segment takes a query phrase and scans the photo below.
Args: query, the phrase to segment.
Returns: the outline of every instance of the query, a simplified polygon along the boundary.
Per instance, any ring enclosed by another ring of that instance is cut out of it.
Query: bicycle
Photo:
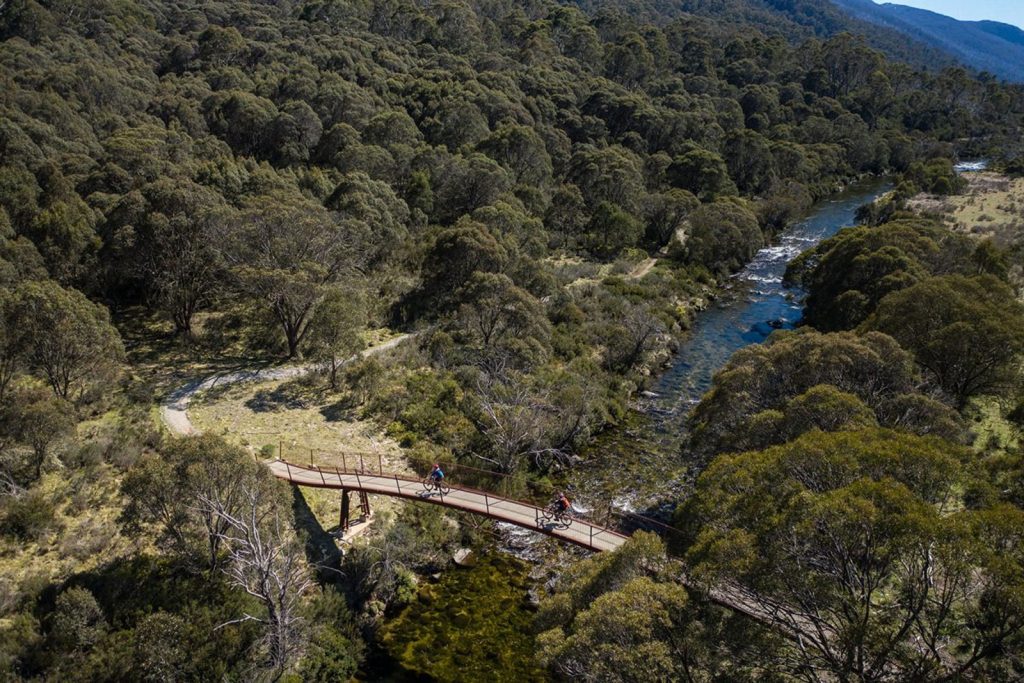
[[[448,495],[450,492],[450,487],[445,478],[437,479],[429,475],[422,481],[423,488],[425,493],[430,494],[435,490],[442,496]]]
[[[551,526],[559,528],[566,529],[571,525],[572,517],[569,510],[562,510],[560,506],[556,503],[545,508],[540,511],[538,517],[538,525],[542,527],[547,527]]]

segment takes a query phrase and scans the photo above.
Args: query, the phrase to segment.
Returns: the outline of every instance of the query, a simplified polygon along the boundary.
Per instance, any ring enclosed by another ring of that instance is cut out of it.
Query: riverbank
[[[749,265],[727,281],[703,312],[696,313],[690,329],[666,368],[652,383],[653,396],[640,397],[617,427],[604,430],[582,453],[583,462],[554,482],[566,487],[580,512],[601,514],[610,509],[636,512],[667,519],[674,504],[686,496],[692,477],[691,463],[681,456],[683,421],[690,406],[705,391],[713,375],[738,348],[764,340],[775,329],[796,326],[801,308],[799,294],[785,288],[781,280],[790,259],[854,221],[856,209],[885,190],[886,182],[877,180],[857,185],[817,205],[808,216],[780,234],[773,243],[760,251]],[[432,585],[424,586],[413,605],[382,625],[379,657],[392,662],[396,676],[432,675],[440,666],[448,677],[447,646],[433,639],[432,632],[453,629],[453,616],[440,609],[448,601],[459,601],[468,612],[485,608],[499,597],[515,617],[501,616],[502,623],[513,624],[521,640],[511,640],[495,632],[479,636],[507,641],[518,658],[532,663],[529,607],[524,597],[532,581],[498,574],[471,581],[463,568],[444,573],[439,581],[451,580],[440,601]],[[202,405],[198,422],[213,432],[238,421],[238,414]],[[623,274],[624,279],[658,281],[659,269],[649,260]],[[544,540],[533,544],[524,555],[533,558],[548,557]],[[230,403],[253,410],[249,397],[232,395]],[[303,424],[319,416],[312,414],[289,427],[299,435]],[[373,680],[405,680],[385,678],[375,664]],[[327,509],[313,501],[315,511],[322,513]],[[508,604],[507,592],[519,596]],[[485,655],[484,662],[501,656]],[[425,633],[418,624],[429,625]]]
[[[802,316],[802,292],[784,285],[783,278],[789,261],[845,227],[855,226],[857,209],[887,192],[892,185],[887,179],[869,178],[850,185],[843,191],[818,203],[806,216],[778,234],[773,243],[761,249],[751,262],[723,285],[706,310],[699,313],[666,366],[636,404],[635,411],[618,427],[603,431],[582,453],[582,462],[560,480],[586,509],[605,509],[610,501],[615,508],[667,519],[674,505],[686,494],[693,478],[692,465],[682,452],[687,412],[710,387],[713,376],[736,351],[750,344],[761,343],[775,330],[796,328]]]
[[[835,197],[823,201],[802,220],[780,233],[773,244],[763,249],[751,263],[730,279],[705,311],[699,312],[664,373],[653,381],[654,394],[641,399],[618,427],[602,431],[582,453],[582,463],[554,479],[554,484],[565,487],[577,508],[594,514],[613,508],[668,519],[675,504],[686,495],[690,481],[690,465],[681,455],[683,420],[692,403],[709,386],[713,375],[739,347],[762,341],[778,327],[792,328],[800,321],[801,297],[781,284],[787,262],[843,227],[854,224],[857,209],[887,191],[888,181],[876,179],[855,184]],[[437,585],[424,586],[417,599],[383,627],[377,652],[364,672],[364,680],[404,681],[425,675],[454,680],[468,680],[483,660],[492,679],[501,670],[504,654],[466,650],[460,668],[451,668],[446,652],[459,651],[460,643],[488,628],[486,642],[499,637],[504,649],[514,653],[516,680],[530,680],[520,673],[532,652],[532,636],[518,634],[518,627],[528,629],[532,614],[524,595],[532,583],[521,569],[505,568],[497,578],[489,564],[483,568],[456,568],[443,574]],[[457,613],[461,605],[472,604],[466,614],[446,614],[450,602]],[[426,665],[428,651],[439,650],[437,665]],[[496,604],[505,609],[500,618],[493,618]],[[456,616],[467,623],[463,626],[451,622]]]
[[[961,175],[967,182],[967,187],[961,194],[945,196],[919,194],[908,200],[906,207],[911,212],[941,220],[950,230],[982,240],[991,240],[995,246],[1008,250],[1018,249],[1024,242],[1024,178],[1014,178],[986,170],[965,171]],[[1024,270],[1018,265],[1011,265],[1009,278],[1019,292],[1024,291]]]

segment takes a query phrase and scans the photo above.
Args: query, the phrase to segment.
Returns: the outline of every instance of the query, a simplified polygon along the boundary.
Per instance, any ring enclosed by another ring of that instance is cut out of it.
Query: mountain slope
[[[862,36],[868,44],[894,59],[922,69],[933,71],[954,64],[957,60],[948,52],[920,40],[908,39],[904,31],[879,25],[855,16],[832,4],[818,0],[574,0],[576,4],[593,13],[601,10],[622,12],[643,22],[663,24],[682,15],[691,15],[711,20],[711,29],[734,35],[738,31],[758,30],[766,35],[779,35],[794,43],[811,38],[827,38],[845,32]]]
[[[994,21],[977,21],[976,25],[978,29],[997,36],[1009,42],[1019,45],[1024,46],[1024,30],[1012,25]]]
[[[971,22],[958,20],[930,11],[894,4],[877,5],[870,0],[831,0],[834,4],[856,18],[882,27],[899,31],[912,38],[947,52],[969,67],[988,72],[1008,81],[1024,82],[1024,32],[1013,26],[992,21]]]

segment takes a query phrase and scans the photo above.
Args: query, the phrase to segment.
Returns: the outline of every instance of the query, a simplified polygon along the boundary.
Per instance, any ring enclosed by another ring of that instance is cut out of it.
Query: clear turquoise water
[[[793,328],[801,319],[803,291],[783,286],[783,277],[789,262],[801,253],[846,227],[854,225],[856,210],[890,188],[887,182],[874,179],[852,186],[842,193],[820,202],[806,218],[786,229],[772,245],[760,250],[751,263],[733,277],[722,296],[707,310],[698,315],[690,335],[682,344],[672,363],[651,388],[659,397],[648,402],[646,407],[656,418],[660,416],[671,423],[682,418],[709,388],[713,376],[738,349],[753,343],[760,343],[777,328]]]

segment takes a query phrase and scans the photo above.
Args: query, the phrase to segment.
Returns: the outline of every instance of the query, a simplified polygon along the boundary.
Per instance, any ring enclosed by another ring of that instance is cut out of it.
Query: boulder
[[[453,561],[460,566],[472,566],[475,562],[475,558],[471,549],[462,547],[456,550],[453,556]]]

